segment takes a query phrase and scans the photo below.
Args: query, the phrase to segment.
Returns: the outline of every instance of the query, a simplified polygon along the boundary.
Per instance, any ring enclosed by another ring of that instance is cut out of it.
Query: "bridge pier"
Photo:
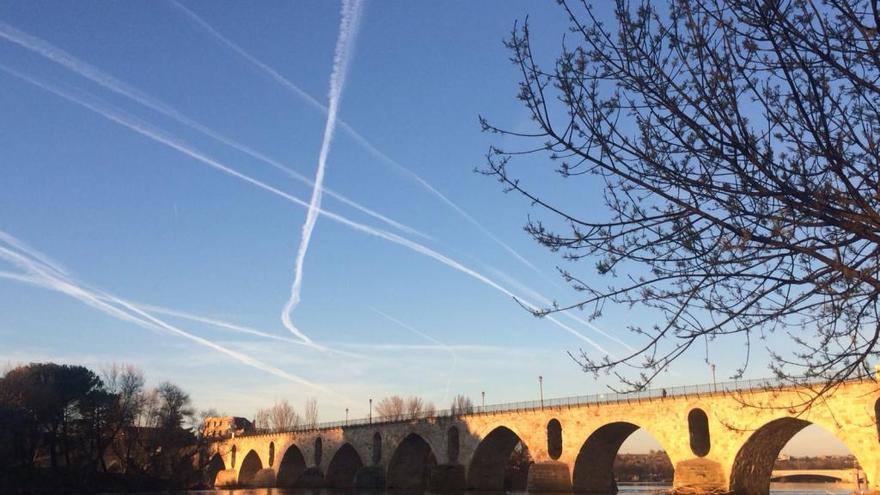
[[[684,491],[688,493],[709,493],[728,490],[728,484],[725,472],[720,463],[706,458],[694,458],[679,462],[674,467],[674,478],[673,485],[674,489]],[[742,492],[750,494],[757,492]]]
[[[309,467],[300,475],[295,484],[295,488],[325,488],[325,478],[319,467]]]
[[[251,486],[259,488],[272,488],[276,486],[276,478],[275,471],[270,468],[263,468],[256,472],[250,484]]]
[[[453,464],[440,464],[433,469],[428,490],[432,492],[439,492],[452,493],[464,491],[466,488],[466,480],[465,467],[460,464]]]
[[[385,488],[386,484],[384,469],[380,466],[366,466],[358,470],[355,477],[355,488],[359,489],[376,490],[381,490]]]
[[[233,486],[237,484],[237,473],[235,469],[225,469],[217,472],[214,482],[214,487],[229,487]]]
[[[528,492],[572,492],[572,485],[569,465],[563,462],[549,460],[551,461],[536,462],[529,467],[527,487]]]

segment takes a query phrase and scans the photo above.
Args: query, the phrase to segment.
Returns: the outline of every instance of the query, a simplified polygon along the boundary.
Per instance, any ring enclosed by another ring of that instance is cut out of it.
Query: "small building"
[[[203,426],[203,433],[205,438],[226,438],[247,433],[253,433],[255,429],[251,421],[241,417],[228,416],[220,417],[209,417],[205,418]]]

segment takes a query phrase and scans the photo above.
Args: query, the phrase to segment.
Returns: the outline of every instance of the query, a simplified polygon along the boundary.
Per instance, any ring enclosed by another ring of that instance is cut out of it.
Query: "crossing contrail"
[[[265,363],[246,354],[235,351],[183,330],[149,314],[124,299],[103,291],[90,289],[78,283],[65,272],[59,271],[57,263],[46,261],[50,259],[34,249],[22,249],[25,244],[20,242],[6,242],[10,239],[18,240],[6,232],[0,231],[2,241],[6,246],[0,245],[0,258],[22,270],[28,277],[38,280],[37,285],[59,292],[75,299],[112,317],[129,322],[153,331],[163,331],[192,341],[230,357],[244,364],[292,382],[312,388],[335,396],[339,394],[315,383]],[[0,276],[14,280],[16,277],[4,277],[5,271]],[[23,276],[17,281],[25,281]]]
[[[343,120],[339,118],[339,126],[351,137],[373,155],[439,199],[521,263],[543,278],[555,284],[548,276],[509,245],[493,234],[471,215],[424,179],[379,149],[355,129]],[[192,21],[222,44],[265,73],[273,80],[307,102],[313,107],[325,113],[329,113],[329,108],[270,66],[248,52],[224,35],[201,17],[175,0],[169,0],[171,4],[183,13]],[[565,316],[630,349],[629,345],[617,338],[612,336],[591,322],[565,312]],[[542,297],[543,301],[550,301]]]
[[[345,132],[374,156],[440,200],[516,259],[543,278],[547,278],[547,275],[506,243],[492,233],[475,218],[420,176],[379,149],[349,124],[340,118],[339,125]],[[226,47],[263,72],[280,85],[318,110],[328,114],[330,109],[276,70],[247,51],[227,37],[201,17],[175,0],[169,0],[171,4],[202,29]]]
[[[313,189],[302,231],[302,235],[295,261],[294,272],[294,279],[291,286],[290,296],[281,313],[281,319],[284,326],[292,333],[305,341],[311,341],[308,336],[299,331],[292,322],[291,314],[301,300],[304,261],[321,206],[322,190],[326,164],[336,127],[338,111],[347,72],[359,24],[361,0],[343,0],[340,27],[334,54],[333,66],[330,78],[329,103],[323,138],[319,154]]]
[[[442,402],[447,403],[452,377],[457,367],[458,361],[458,357],[456,352],[451,346],[447,345],[435,338],[375,308],[369,308],[375,313],[390,321],[400,327],[405,329],[426,340],[441,347],[449,353],[452,361],[447,377]]]
[[[523,284],[513,277],[487,264],[486,268],[497,277],[521,292],[528,295],[545,307],[549,307],[553,305],[553,301]],[[632,346],[594,324],[587,319],[573,314],[574,308],[559,312],[564,316],[570,320],[586,327],[631,351],[635,350]]]
[[[297,339],[272,333],[231,322],[164,307],[139,303],[131,303],[136,307],[148,313],[168,316],[196,322],[235,332],[306,347],[313,347]],[[6,279],[44,288],[53,288],[43,279],[35,276],[16,273],[0,270],[0,278]],[[371,361],[381,361],[357,353],[344,351],[330,347],[326,347],[328,352],[353,358]],[[37,251],[32,251],[30,256],[36,256]]]
[[[297,197],[249,176],[205,155],[178,139],[172,138],[160,130],[111,108],[107,105],[94,101],[88,101],[0,64],[1,70],[71,102],[77,104],[133,131],[178,151],[207,165],[303,207],[308,207],[308,203]],[[536,305],[519,296],[480,273],[424,245],[390,232],[353,221],[341,215],[320,209],[321,214],[334,221],[357,231],[397,244],[428,257],[469,276],[518,301],[527,308],[535,310],[539,309]],[[602,353],[612,355],[596,342],[552,316],[546,315],[545,319],[578,338]]]
[[[148,312],[206,324],[212,326],[237,332],[307,347],[314,347],[301,340],[274,334],[248,326],[227,321],[160,306],[152,305],[138,304],[138,307]],[[369,360],[373,359],[358,353],[344,351],[330,347],[321,346],[330,353],[357,359]]]
[[[129,99],[240,152],[258,160],[313,188],[315,182],[271,157],[222,134],[181,112],[161,100],[151,96],[130,84],[84,61],[40,38],[36,37],[0,21],[0,37],[41,56],[106,89]],[[388,217],[329,189],[324,189],[328,195],[343,203],[404,232],[425,238],[429,237],[421,232]]]

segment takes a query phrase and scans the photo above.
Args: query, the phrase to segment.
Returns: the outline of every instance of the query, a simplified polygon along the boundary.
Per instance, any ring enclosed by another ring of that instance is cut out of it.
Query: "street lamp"
[[[544,377],[540,376],[539,377],[540,399],[541,408],[543,411],[544,406],[543,393],[543,378]]]
[[[482,400],[482,405],[481,409],[484,410],[485,408],[485,391],[483,391],[481,392]]]
[[[372,398],[370,398],[369,401],[369,422],[371,425],[372,421]]]
[[[717,386],[715,370],[716,370],[716,366],[713,362],[712,364],[710,364],[712,375],[713,385],[713,389],[716,394],[717,392]]]
[[[349,408],[346,408],[345,411],[345,423],[346,427],[348,425],[349,417]]]

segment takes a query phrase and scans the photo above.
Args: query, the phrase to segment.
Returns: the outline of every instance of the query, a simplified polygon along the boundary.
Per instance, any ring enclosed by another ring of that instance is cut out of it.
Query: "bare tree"
[[[660,321],[655,326],[630,328],[642,341],[634,352],[618,357],[592,356],[582,350],[575,358],[587,373],[614,372],[627,389],[641,389],[679,357],[716,339],[738,339],[745,347],[735,378],[748,367],[753,343],[779,331],[796,345],[766,349],[772,372],[782,381],[820,380],[819,394],[847,378],[871,375],[870,360],[878,357],[880,276],[880,52],[877,48],[880,3],[866,0],[792,1],[715,0],[665,0],[659,9],[650,1],[616,1],[611,23],[585,1],[562,1],[571,28],[554,63],[541,65],[533,51],[528,22],[515,27],[507,45],[520,75],[518,98],[530,114],[533,129],[507,131],[480,117],[484,130],[505,135],[523,146],[519,149],[490,148],[485,172],[520,194],[543,213],[529,220],[525,229],[535,240],[572,262],[591,259],[600,278],[588,280],[577,265],[559,270],[580,296],[572,302],[528,309],[537,315],[583,308],[595,319],[607,303],[650,308]],[[606,209],[573,207],[570,201],[542,193],[513,169],[529,156],[548,158],[558,176],[601,192]],[[623,372],[622,364],[640,370],[636,376]]]
[[[271,415],[270,410],[268,408],[257,410],[254,416],[254,428],[261,431],[268,431],[272,430]]]
[[[122,426],[133,426],[141,413],[144,406],[144,394],[145,378],[142,370],[131,364],[124,364],[114,363],[101,370],[101,376],[107,390],[119,397],[120,412],[122,416],[121,421]]]
[[[157,423],[159,427],[169,429],[179,429],[186,423],[191,423],[195,413],[192,407],[190,395],[176,385],[169,382],[162,382],[157,389],[159,398],[159,407],[157,411]]]
[[[453,399],[452,403],[450,407],[451,411],[453,415],[460,415],[469,414],[473,413],[474,409],[473,402],[469,397],[462,395],[456,395]]]
[[[138,426],[147,427],[154,427],[158,426],[158,422],[160,403],[159,391],[153,388],[143,392],[143,406],[141,409],[137,422]]]
[[[406,419],[417,419],[432,416],[436,414],[436,408],[433,403],[424,401],[421,397],[413,396],[406,398],[396,395],[380,399],[376,406],[377,413],[382,419],[392,421],[398,421]]]
[[[285,399],[274,404],[269,410],[269,417],[273,430],[280,432],[293,430],[300,424],[300,417],[293,408]],[[316,404],[315,419],[314,423],[317,423],[317,406]]]
[[[383,398],[378,401],[375,407],[378,416],[386,420],[395,421],[404,419],[406,411],[406,402],[404,398],[397,395],[387,397]]]
[[[416,419],[420,417],[423,411],[425,405],[423,400],[419,397],[415,396],[411,396],[406,399],[405,404],[405,417],[409,419]]]
[[[303,420],[305,425],[310,428],[316,428],[318,421],[318,404],[316,398],[309,398],[306,402],[303,411]]]

